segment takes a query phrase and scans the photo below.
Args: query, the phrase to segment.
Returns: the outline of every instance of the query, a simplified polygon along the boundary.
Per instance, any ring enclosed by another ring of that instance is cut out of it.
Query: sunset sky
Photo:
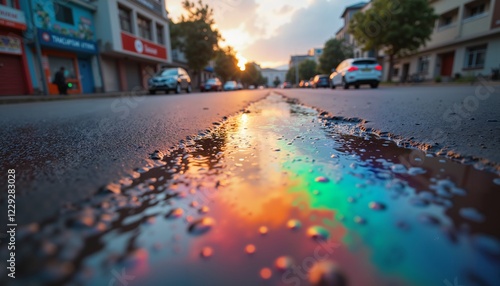
[[[250,61],[255,61],[263,67],[283,67],[287,64],[291,54],[306,54],[309,48],[323,47],[324,43],[335,34],[342,25],[341,14],[345,7],[363,1],[359,0],[203,0],[214,9],[216,23],[225,41],[222,45],[231,45],[244,57]],[[183,11],[181,6],[182,0],[167,0],[167,9],[175,22]]]

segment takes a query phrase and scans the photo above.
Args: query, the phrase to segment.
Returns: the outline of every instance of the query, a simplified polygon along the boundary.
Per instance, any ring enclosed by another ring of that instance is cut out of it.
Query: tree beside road
[[[326,74],[330,74],[332,69],[337,67],[342,61],[348,58],[352,58],[354,54],[353,55],[353,50],[351,46],[347,45],[345,41],[332,38],[327,41],[324,46],[322,55],[320,56],[318,70],[322,73]]]
[[[391,81],[395,60],[397,56],[402,56],[416,51],[430,39],[436,20],[438,17],[427,0],[407,0],[403,1],[381,0],[373,0],[371,8],[354,14],[349,26],[349,31],[354,37],[357,42],[362,45],[364,50],[376,50],[383,49],[389,57],[389,81]]]

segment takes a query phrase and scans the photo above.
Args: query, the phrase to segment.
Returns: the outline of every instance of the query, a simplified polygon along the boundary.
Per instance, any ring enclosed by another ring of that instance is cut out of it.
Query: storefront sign
[[[17,37],[2,35],[0,35],[0,53],[18,54],[22,54],[22,47],[21,40]]]
[[[138,54],[145,55],[153,57],[164,60],[168,59],[167,58],[167,54],[165,48],[161,46],[135,37],[122,32],[121,35],[122,42],[122,46],[124,50]]]
[[[38,34],[40,41],[41,45],[55,48],[60,49],[68,50],[76,52],[80,52],[93,54],[97,54],[97,46],[96,42],[84,40],[60,34],[56,33],[46,30],[42,29],[38,29]]]
[[[12,28],[21,30],[25,30],[26,28],[26,23],[24,14],[22,11],[8,7],[9,6],[0,5],[0,26],[6,26]]]

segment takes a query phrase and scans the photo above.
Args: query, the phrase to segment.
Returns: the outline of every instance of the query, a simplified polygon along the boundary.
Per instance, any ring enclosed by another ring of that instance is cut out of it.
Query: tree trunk
[[[387,79],[388,82],[392,82],[392,78],[394,66],[394,54],[391,54],[389,57],[389,69]]]

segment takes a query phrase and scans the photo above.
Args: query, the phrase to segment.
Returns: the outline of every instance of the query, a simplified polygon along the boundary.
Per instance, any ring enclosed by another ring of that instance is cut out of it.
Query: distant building
[[[308,50],[308,55],[314,57],[314,59],[319,65],[319,59],[323,52],[323,48],[312,48]]]
[[[275,79],[278,78],[282,84],[285,81],[287,70],[280,70],[268,68],[262,68],[261,71],[262,75],[267,81],[266,85],[269,87],[273,87]]]
[[[314,56],[308,55],[294,55],[296,56],[291,56],[289,62],[289,69],[293,68],[296,65],[300,65],[300,63],[306,60],[315,60]]]
[[[427,80],[432,80],[438,76],[445,81],[458,75],[463,76],[483,74],[488,76],[491,72],[491,68],[500,68],[500,1],[490,0],[438,0],[430,2],[439,17],[430,40],[413,55],[397,59],[392,79],[399,81],[406,81],[412,74],[419,74]]]

